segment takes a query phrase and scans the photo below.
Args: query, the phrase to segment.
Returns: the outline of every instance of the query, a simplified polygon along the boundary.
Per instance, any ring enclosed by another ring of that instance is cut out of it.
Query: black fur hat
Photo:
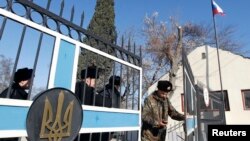
[[[113,85],[111,84],[118,85],[120,86],[121,82],[121,80],[120,76],[119,76],[114,75],[110,77],[109,80],[109,84],[110,84]]]
[[[22,69],[19,69],[15,72],[14,79],[15,82],[18,83],[21,81],[25,80],[29,80],[30,79],[32,75],[33,69],[24,68],[20,68]]]
[[[159,90],[163,91],[168,92],[172,91],[172,86],[171,82],[167,81],[158,81],[158,85],[157,86],[158,90]]]
[[[97,70],[96,66],[90,66],[92,67],[88,67],[88,68],[81,71],[81,79],[90,78],[99,78],[99,72]]]

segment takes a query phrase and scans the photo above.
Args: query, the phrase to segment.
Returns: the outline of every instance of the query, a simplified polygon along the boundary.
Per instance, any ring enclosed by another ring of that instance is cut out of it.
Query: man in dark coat
[[[165,141],[166,133],[166,128],[168,120],[169,115],[172,119],[180,121],[185,119],[185,115],[181,114],[175,110],[167,96],[170,91],[172,91],[172,84],[168,81],[159,81],[157,86],[158,90],[157,90],[150,95],[145,99],[143,108],[142,113],[142,141]]]
[[[14,81],[10,89],[10,91],[9,98],[13,99],[17,99],[26,100],[28,96],[28,93],[24,90],[29,89],[30,84],[30,80],[32,76],[33,69],[23,68],[22,69],[18,69],[14,76]],[[8,88],[6,88],[0,95],[0,97],[7,98]]]
[[[104,88],[98,92],[98,94],[96,98],[96,106],[100,106],[112,108],[120,108],[121,95],[119,91],[120,86],[121,82],[121,80],[120,76],[119,76],[114,75],[109,78],[109,83],[105,85],[105,88]]]
[[[15,73],[14,77],[14,81],[10,89],[9,99],[17,99],[26,100],[28,97],[28,93],[24,90],[29,89],[30,85],[30,81],[32,76],[33,69],[23,68],[22,69],[18,69]],[[6,88],[0,95],[1,98],[7,98],[7,96],[9,88]],[[2,138],[0,141],[18,141],[18,138]]]
[[[87,105],[94,105],[94,100],[93,102],[94,98],[95,82],[96,80],[99,76],[97,68],[95,66],[91,66],[81,71],[81,81],[77,82],[75,88],[75,95],[78,97],[82,104]],[[74,141],[89,141],[90,137],[90,135],[89,133],[85,133],[80,135],[80,140],[78,136]],[[94,137],[94,134],[93,135]]]
[[[121,96],[119,90],[121,83],[121,78],[118,76],[114,75],[109,78],[109,83],[105,85],[105,87],[97,93],[99,94],[97,95],[96,96],[96,101],[95,105],[98,106],[111,108],[120,108],[120,106]],[[99,141],[101,135],[101,139],[100,141],[109,141],[110,135],[113,133],[104,132],[102,133],[95,133],[93,137],[92,135],[92,141]]]
[[[82,80],[76,83],[75,89],[75,93],[76,95],[84,105],[93,105],[94,91],[95,86],[95,82],[96,80],[99,76],[97,69],[95,66],[90,66],[92,67],[88,67],[88,68],[81,71],[81,78]]]

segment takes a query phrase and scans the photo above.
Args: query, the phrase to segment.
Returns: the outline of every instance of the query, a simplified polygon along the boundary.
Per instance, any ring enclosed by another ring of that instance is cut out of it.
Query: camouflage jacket
[[[143,123],[142,130],[142,140],[144,137],[145,141],[149,141],[153,140],[157,141],[162,139],[159,138],[163,138],[160,131],[165,129],[159,129],[158,126],[159,122],[163,120],[166,121],[168,121],[168,117],[169,115],[172,119],[180,121],[185,119],[184,115],[177,112],[175,108],[172,105],[168,98],[166,99],[159,98],[157,95],[157,91],[154,92],[154,93],[149,96],[145,99],[143,108],[142,113],[142,125]]]

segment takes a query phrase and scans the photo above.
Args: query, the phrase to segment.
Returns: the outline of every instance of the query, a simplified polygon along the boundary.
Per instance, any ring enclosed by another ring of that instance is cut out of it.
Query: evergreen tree
[[[88,30],[101,37],[111,42],[111,43],[115,43],[117,36],[115,25],[115,21],[114,4],[114,0],[97,0],[96,6],[95,8],[95,12],[91,21],[88,27]]]
[[[93,16],[87,29],[89,31],[95,35],[100,37],[106,41],[110,42],[111,43],[115,43],[117,38],[117,35],[115,25],[114,1],[115,0],[97,0],[95,8],[95,12]],[[90,65],[95,65],[102,70],[105,72],[101,73],[103,76],[102,78],[100,75],[100,79],[105,80],[104,76],[109,76],[111,72],[113,67],[114,61],[111,60],[87,50],[82,50],[79,58],[78,69],[78,75],[81,71],[81,70],[85,68]],[[90,37],[84,39],[84,42],[92,47],[96,48],[100,50],[108,53],[114,56],[115,52],[111,47],[110,47],[102,43],[97,41]]]

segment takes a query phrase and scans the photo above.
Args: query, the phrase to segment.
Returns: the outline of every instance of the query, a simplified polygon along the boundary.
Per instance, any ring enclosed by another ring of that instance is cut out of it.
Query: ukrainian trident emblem
[[[64,93],[61,91],[58,98],[57,109],[57,110],[54,122],[53,119],[53,113],[51,104],[48,98],[49,97],[46,97],[44,110],[40,134],[40,138],[46,138],[50,140],[48,141],[62,141],[60,140],[64,137],[70,136],[71,128],[72,117],[74,101],[71,101],[66,109],[65,113],[64,114],[63,119],[61,118],[62,116],[62,108],[64,100]]]
[[[30,106],[26,121],[26,130],[30,141],[64,141],[73,140],[78,134],[81,128],[83,117],[83,113],[81,105],[79,101],[71,91],[63,88],[54,88],[45,91],[35,98],[31,106]],[[42,109],[41,111],[41,107],[45,107]]]

